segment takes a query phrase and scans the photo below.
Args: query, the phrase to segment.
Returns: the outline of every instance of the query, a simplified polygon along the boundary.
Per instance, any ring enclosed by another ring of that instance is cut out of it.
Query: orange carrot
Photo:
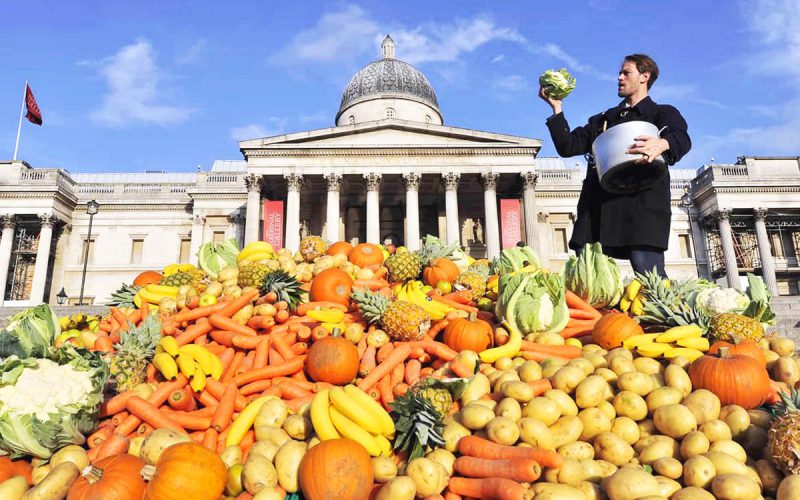
[[[216,447],[218,436],[218,432],[212,427],[205,431],[202,443],[203,446],[212,451],[216,452]]]
[[[521,351],[530,351],[544,353],[563,358],[572,359],[580,357],[582,349],[580,347],[568,345],[552,345],[526,341],[522,341]]]
[[[444,492],[444,500],[462,500],[462,499],[461,495],[459,495],[453,492],[448,489],[447,488]]]
[[[284,381],[277,385],[281,390],[283,399],[291,399],[303,397],[311,394],[311,391],[305,389],[296,384],[289,381]]]
[[[468,304],[472,299],[472,291],[469,289],[464,289],[462,290],[454,291],[450,293],[442,295],[443,298],[447,299],[463,304]]]
[[[374,385],[381,379],[388,374],[400,363],[402,363],[407,359],[411,352],[411,348],[408,343],[404,343],[395,348],[382,363],[378,364],[375,368],[358,383],[358,387],[366,391]]]
[[[376,352],[377,348],[373,345],[368,345],[365,349],[360,361],[359,370],[359,374],[363,377],[367,376],[375,367],[377,362],[376,359]]]
[[[511,459],[522,458],[534,460],[543,466],[553,468],[560,468],[563,464],[563,458],[555,451],[532,447],[521,447],[502,445],[480,437],[471,435],[463,437],[458,441],[458,451],[463,455],[480,458],[495,459]]]
[[[405,383],[396,384],[392,389],[393,394],[395,397],[399,397],[405,394],[406,394],[409,389],[409,384]]]
[[[228,347],[218,356],[221,362],[223,368],[222,372],[225,373],[229,367],[234,358],[235,354],[235,350],[229,347]]]
[[[583,326],[593,326],[597,321],[597,319],[582,320],[571,318],[567,321],[566,327],[569,328]]]
[[[206,388],[212,396],[214,396],[217,400],[221,400],[225,392],[226,384],[225,384],[210,377],[207,381]],[[238,412],[244,409],[248,403],[248,399],[237,393],[234,408]]]
[[[101,406],[99,416],[104,417],[116,414],[124,410],[125,408],[125,403],[128,398],[137,394],[132,390],[128,390],[116,395],[104,401]]]
[[[247,322],[247,327],[258,330],[259,329],[267,329],[272,327],[275,323],[274,317],[270,316],[252,316]]]
[[[239,388],[239,394],[246,397],[255,394],[259,394],[273,386],[273,379],[268,379],[264,380],[258,380],[244,385]]]
[[[194,323],[188,326],[183,333],[179,335],[175,335],[175,339],[179,345],[185,345],[193,342],[200,337],[207,334],[212,330],[212,326],[207,318],[200,318]]]
[[[274,334],[271,340],[272,345],[274,346],[276,351],[286,360],[290,359],[295,357],[295,353],[291,350],[288,344],[282,335],[278,334]]]
[[[379,278],[372,278],[374,279],[354,280],[353,283],[353,289],[361,288],[365,288],[374,291],[378,290],[389,285],[389,284],[385,279]]]
[[[581,310],[587,313],[592,314],[595,318],[599,318],[602,316],[600,312],[579,296],[573,292],[567,289],[565,292],[565,297],[567,305],[570,309],[574,309]]]
[[[234,356],[230,365],[221,378],[221,382],[225,383],[234,377],[236,371],[244,359],[246,355],[243,351],[237,351]]]
[[[474,375],[474,369],[472,369],[463,362],[458,359],[454,359],[449,362],[448,366],[450,370],[458,377],[463,378],[468,378]]]
[[[124,435],[113,433],[98,449],[95,457],[95,461],[98,461],[104,458],[119,454],[126,453],[130,444],[130,440]]]
[[[229,331],[235,334],[245,335],[254,337],[258,335],[254,329],[241,324],[230,318],[220,313],[215,313],[208,316],[208,321],[213,327],[217,329]]]
[[[114,431],[113,427],[109,426],[105,426],[100,428],[89,436],[86,441],[89,448],[93,448],[101,446],[104,442],[110,438]]]
[[[110,307],[110,311],[112,316],[114,320],[118,323],[119,327],[124,327],[128,324],[128,319],[124,312],[116,307]]]
[[[188,384],[188,380],[183,374],[179,374],[176,379],[159,384],[151,395],[147,399],[148,402],[157,407],[158,407],[165,403],[170,394],[175,390],[183,387]]]
[[[204,416],[200,416],[178,411],[171,413],[161,412],[163,413],[181,427],[188,430],[204,431],[211,426],[211,417]]]
[[[391,372],[382,378],[376,385],[380,394],[380,398],[383,405],[388,411],[391,407],[388,405],[394,401],[394,395],[392,389],[391,376]]]
[[[405,383],[409,385],[413,385],[419,381],[420,377],[421,366],[421,362],[415,359],[411,359],[406,362],[404,370],[404,379]]]
[[[295,355],[299,355],[306,354],[309,348],[308,343],[306,342],[297,342],[292,344],[290,348]],[[297,373],[302,373],[301,371]]]
[[[99,335],[96,339],[93,348],[94,351],[105,352],[114,352],[113,342],[109,336],[105,335]]]
[[[181,432],[185,432],[185,430],[173,420],[162,412],[153,404],[137,396],[133,396],[126,401],[126,409],[135,417],[151,425],[155,428],[169,428]]]
[[[599,317],[587,311],[580,309],[569,309],[569,317],[573,319],[586,320],[593,319],[597,319]]]
[[[310,402],[314,398],[314,394],[308,394],[308,395],[286,401],[287,406],[290,410],[294,412],[298,412],[302,406]]]
[[[582,336],[591,333],[593,329],[593,326],[579,326],[577,327],[566,328],[559,332],[560,336],[565,339]]]
[[[424,339],[417,341],[412,341],[405,344],[411,347],[421,347],[425,352],[442,360],[449,361],[453,359],[458,353],[446,345],[446,344],[428,339]]]
[[[390,378],[392,386],[403,382],[405,373],[405,367],[404,363],[400,363],[392,370],[391,374],[391,378]]]
[[[311,331],[311,338],[314,340],[319,340],[323,338],[328,336],[329,334],[326,328],[320,325],[314,327]]]
[[[477,307],[457,302],[438,295],[434,293],[429,295],[432,299],[436,301],[454,308],[454,309],[463,310],[468,312],[472,312],[476,313],[479,311]]]
[[[427,333],[427,336],[432,339],[435,339],[439,332],[443,331],[449,325],[450,321],[446,319],[439,320],[430,327]]]
[[[479,498],[490,500],[519,500],[523,498],[527,492],[526,488],[518,482],[509,479],[496,477],[492,478],[466,478],[454,476],[449,479],[448,489],[455,494],[465,497]]]
[[[218,303],[206,306],[201,306],[194,309],[187,309],[179,312],[170,318],[168,322],[179,325],[185,322],[195,321],[201,318],[210,316],[210,314],[220,312],[226,309],[229,303],[223,302],[218,302]]]
[[[394,344],[388,342],[377,349],[376,356],[376,363],[382,363],[394,349]]]
[[[272,304],[273,304],[277,301],[278,297],[277,293],[273,291],[271,291],[266,294],[265,294],[263,298],[265,303]]]
[[[140,315],[142,319],[142,320],[148,317],[150,313],[150,307],[148,302],[144,300],[142,300],[142,305],[140,309]]]
[[[206,389],[198,393],[193,393],[193,395],[197,401],[201,403],[205,407],[210,407],[214,406],[214,407],[218,405],[218,400],[209,393],[207,389]]]
[[[219,313],[223,316],[230,318],[232,316],[246,305],[250,303],[258,297],[259,291],[255,289],[242,293],[242,295],[228,302],[225,306]]]
[[[282,356],[277,351],[271,344],[268,356],[268,365],[277,365],[282,364],[284,360]]]
[[[309,311],[315,309],[334,309],[339,310],[343,312],[347,312],[347,307],[341,303],[330,301],[312,301],[304,303],[298,305],[294,313],[299,316],[304,316]]]
[[[286,375],[291,375],[298,371],[303,369],[305,358],[304,356],[297,356],[280,364],[259,369],[254,369],[238,376],[234,377],[234,381],[238,387],[252,381]]]
[[[257,346],[255,351],[255,355],[253,363],[253,368],[264,368],[267,364],[270,345],[270,336],[264,336],[260,341]]]
[[[236,385],[232,383],[228,383],[226,386],[217,409],[211,421],[211,427],[218,432],[220,432],[230,424],[234,412],[237,393],[237,389]]]
[[[129,415],[128,411],[123,410],[113,415],[111,419],[112,424],[116,427],[120,425]]]
[[[191,393],[191,391],[186,388],[181,388],[172,392],[169,396],[167,402],[172,409],[186,411],[191,411],[196,409],[196,405],[195,400]]]

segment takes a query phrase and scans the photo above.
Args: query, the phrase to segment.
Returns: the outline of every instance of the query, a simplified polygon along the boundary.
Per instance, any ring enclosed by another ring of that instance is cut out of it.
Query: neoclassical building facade
[[[558,270],[569,257],[568,243],[585,170],[558,158],[538,158],[541,140],[445,125],[435,92],[425,76],[410,65],[395,58],[394,44],[388,36],[382,45],[382,57],[358,71],[346,87],[332,127],[240,142],[241,160],[217,160],[208,172],[70,173],[62,169],[34,168],[23,161],[0,162],[0,282],[5,283],[0,303],[16,306],[51,301],[62,288],[74,304],[83,290],[84,302],[103,303],[121,283],[129,283],[142,270],[158,269],[172,262],[193,262],[201,244],[234,237],[241,245],[261,238],[296,251],[303,235],[318,234],[331,241],[390,243],[418,250],[421,238],[428,233],[461,245],[473,256],[495,258],[502,249],[522,241],[536,249],[546,266]],[[734,165],[709,165],[696,169],[672,169],[671,178],[673,214],[666,270],[673,277],[701,275],[738,287],[745,272],[761,273],[776,294],[798,294],[800,235],[800,158],[742,158]],[[96,215],[90,216],[85,208],[91,199],[100,204]],[[632,274],[627,263],[622,261],[623,274]]]

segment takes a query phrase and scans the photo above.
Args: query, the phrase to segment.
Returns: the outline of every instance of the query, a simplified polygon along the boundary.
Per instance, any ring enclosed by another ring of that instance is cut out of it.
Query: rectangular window
[[[784,248],[783,243],[780,236],[781,236],[779,232],[772,232],[768,234],[771,247],[771,252],[774,257],[782,258],[785,257]]]
[[[131,249],[131,257],[130,264],[142,264],[142,256],[144,239],[133,239]]]
[[[680,254],[681,258],[693,258],[692,243],[691,238],[689,234],[678,234]]]
[[[214,231],[213,233],[213,237],[212,241],[215,243],[220,243],[224,241],[225,239],[225,231]]]
[[[179,256],[178,263],[189,263],[190,259],[190,255],[191,239],[181,239],[180,242]]]
[[[82,239],[81,253],[79,257],[79,264],[83,265],[86,256],[88,263],[93,263],[93,257],[95,242],[94,238],[90,239],[92,240]],[[88,258],[87,255],[87,243],[88,245]]]
[[[554,247],[555,253],[559,254],[563,254],[568,253],[569,249],[568,245],[567,232],[567,228],[554,228]]]

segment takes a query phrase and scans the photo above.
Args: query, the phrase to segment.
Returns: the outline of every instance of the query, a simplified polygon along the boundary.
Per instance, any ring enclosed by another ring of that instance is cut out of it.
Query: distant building
[[[395,58],[393,41],[387,36],[382,45],[382,57],[358,71],[346,87],[333,127],[240,142],[243,160],[217,160],[210,171],[191,173],[108,173],[72,174],[61,169],[34,168],[22,161],[0,163],[0,283],[6,283],[0,302],[14,306],[47,301],[53,303],[62,286],[73,304],[80,293],[84,255],[88,252],[84,298],[101,303],[123,282],[128,283],[142,270],[159,269],[172,262],[193,262],[201,243],[236,238],[241,243],[264,238],[297,251],[302,233],[318,234],[329,240],[388,242],[416,249],[425,233],[462,244],[472,256],[493,258],[503,249],[523,241],[534,248],[548,267],[559,269],[569,256],[568,243],[585,170],[556,158],[537,158],[542,140],[446,126],[434,90],[423,73]],[[749,158],[732,165],[709,165],[698,170],[672,169],[672,230],[666,260],[668,274],[676,278],[700,274],[737,285],[745,272],[762,273],[773,289],[783,294],[798,294],[800,237],[800,158]],[[86,205],[92,199],[101,204],[89,235]],[[632,274],[626,262],[622,274]]]

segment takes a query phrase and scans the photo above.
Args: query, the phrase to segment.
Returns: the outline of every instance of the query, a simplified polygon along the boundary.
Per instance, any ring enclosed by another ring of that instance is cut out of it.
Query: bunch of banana
[[[316,308],[306,312],[306,316],[307,316],[320,322],[327,323],[339,323],[344,321],[344,312],[338,309],[324,308]]]
[[[258,261],[274,259],[276,258],[274,247],[270,243],[262,241],[254,241],[245,246],[237,256],[237,263],[242,266],[246,263],[256,262]]]
[[[190,385],[194,391],[199,392],[203,390],[206,384],[206,377],[210,376],[218,381],[221,377],[223,369],[222,364],[218,357],[202,346],[194,344],[179,346],[175,338],[171,336],[163,336],[156,347],[156,353],[153,359],[153,364],[167,380],[174,379],[180,372],[190,380]]]
[[[101,317],[94,315],[88,315],[84,313],[77,313],[70,316],[64,316],[59,318],[60,327],[62,331],[67,330],[76,330],[79,332],[85,330],[89,330],[93,332],[97,331]]]
[[[635,278],[626,288],[622,298],[621,299],[619,305],[621,311],[626,312],[630,311],[633,315],[638,316],[643,313],[643,306],[644,298],[641,294],[642,283]]]
[[[635,350],[640,356],[671,359],[678,356],[683,356],[692,361],[703,355],[709,348],[709,341],[707,337],[703,337],[703,331],[699,326],[693,324],[683,326],[673,327],[662,333],[641,334],[630,337],[623,342],[623,347],[630,350]]]
[[[412,280],[401,285],[397,285],[394,290],[396,299],[406,301],[420,306],[427,312],[432,320],[436,320],[444,318],[446,314],[455,310],[451,307],[436,301],[427,296],[427,292],[433,288],[423,285],[422,281]]]
[[[150,304],[157,305],[162,299],[167,298],[176,299],[178,292],[178,287],[172,286],[153,284],[148,284],[137,292],[134,296],[134,303],[137,307],[141,308],[142,301],[146,301]]]
[[[188,272],[197,268],[192,264],[187,263],[185,264],[178,264],[174,263],[168,265],[164,268],[162,272],[163,276],[169,276],[175,274],[179,272]]]
[[[389,439],[393,438],[395,430],[394,423],[387,412],[365,392],[351,384],[344,387],[337,386],[318,392],[313,398],[310,408],[311,421],[318,438],[323,441],[344,437],[359,442],[371,456],[392,456],[392,447]]]

